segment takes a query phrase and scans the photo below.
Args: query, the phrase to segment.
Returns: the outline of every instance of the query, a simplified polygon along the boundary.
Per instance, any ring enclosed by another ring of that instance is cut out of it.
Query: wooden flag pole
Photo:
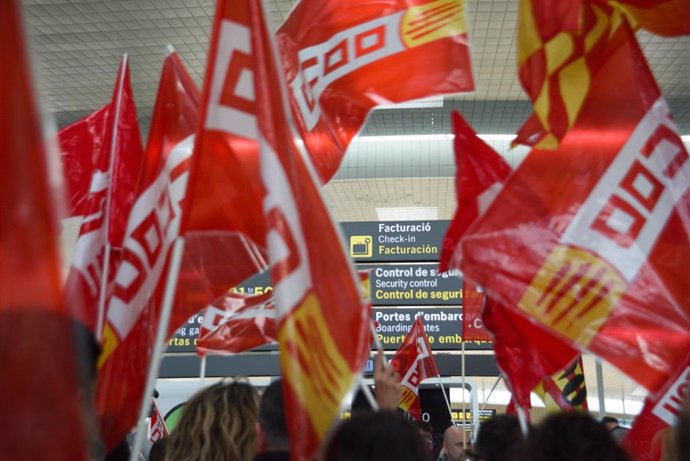
[[[120,75],[118,77],[117,87],[118,89],[115,106],[111,136],[111,142],[109,154],[109,167],[108,190],[103,212],[105,233],[105,240],[103,266],[100,283],[100,289],[98,303],[98,309],[96,329],[96,338],[99,344],[102,340],[105,318],[105,309],[107,286],[108,281],[111,255],[111,247],[109,239],[110,225],[110,214],[112,199],[112,191],[114,172],[115,155],[117,136],[117,131],[122,98],[122,93],[128,60],[128,54],[124,53],[121,63]]]
[[[164,294],[154,347],[149,367],[149,371],[141,404],[135,440],[131,453],[130,461],[137,461],[140,452],[143,445],[146,430],[145,423],[148,412],[153,400],[153,391],[160,367],[160,361],[165,344],[176,289],[184,251],[185,239],[180,236],[174,242]]]
[[[440,386],[448,409],[450,418],[453,425],[456,425],[456,421],[453,415],[449,399],[448,400],[448,395],[446,395],[446,391],[442,380],[440,376],[437,375],[437,379]],[[463,433],[464,435],[464,431],[463,429]]]

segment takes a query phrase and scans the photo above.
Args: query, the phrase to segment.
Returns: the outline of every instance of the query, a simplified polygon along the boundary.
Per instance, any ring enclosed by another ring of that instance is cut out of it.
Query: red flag
[[[471,331],[482,339],[489,335],[487,340],[493,341],[497,362],[511,389],[515,402],[524,409],[530,409],[530,392],[542,379],[564,368],[577,355],[574,350],[552,335],[541,330],[522,317],[509,311],[499,303],[490,299],[485,303],[483,294],[476,292],[476,286],[467,277],[463,277],[463,340],[470,339],[465,335]],[[478,137],[471,127],[458,113],[454,111],[453,122],[455,134],[454,145],[457,169],[456,178],[456,188],[458,196],[458,208],[444,240],[440,269],[458,268],[461,255],[461,248],[458,243],[470,227],[489,206],[502,187],[503,183],[513,170],[494,150]],[[529,342],[534,338],[540,338],[548,347],[534,348]],[[469,326],[478,322],[484,326],[479,330],[470,330]]]
[[[677,372],[690,348],[690,304],[687,293],[690,277],[685,263],[690,257],[690,196],[690,161],[631,29],[623,23],[606,48],[606,62],[593,77],[590,94],[575,125],[555,152],[533,150],[507,183],[495,202],[463,238],[463,271],[484,286],[490,294],[511,308],[515,307],[584,350],[599,355],[656,394]]]
[[[456,190],[458,207],[444,238],[439,265],[439,270],[444,272],[450,269],[459,269],[460,255],[459,241],[470,226],[488,207],[500,190],[503,183],[513,170],[497,152],[478,137],[470,125],[457,111],[453,111],[454,148],[456,167]]]
[[[67,181],[67,189],[69,193],[70,205],[70,216],[84,216],[87,212],[87,201],[94,171],[99,160],[109,150],[110,146],[106,141],[109,131],[107,127],[111,112],[111,104],[110,103],[58,132],[58,140],[63,166],[63,172]]]
[[[690,3],[685,0],[616,0],[615,2],[609,1],[610,4],[622,10],[630,20],[632,24],[636,25],[652,33],[667,36],[671,36],[686,35],[690,34],[690,24],[687,20],[690,15]]]
[[[122,259],[115,278],[112,296],[109,303],[103,341],[97,403],[101,418],[103,436],[109,448],[117,444],[136,423],[149,367],[161,305],[162,292],[165,284],[170,250],[179,233],[182,212],[181,203],[184,198],[199,106],[198,90],[176,53],[171,53],[165,60],[150,129],[139,194],[128,221]],[[194,313],[180,309],[174,313],[169,330],[174,330],[183,317],[185,322]]]
[[[231,354],[243,352],[265,344],[276,342],[277,338],[276,312],[272,292],[268,292],[261,295],[251,296],[238,293],[230,293],[223,298],[220,306],[214,305],[208,306],[203,315],[203,321],[199,331],[197,346],[198,355],[215,354]]]
[[[369,111],[379,104],[387,104],[444,94],[474,91],[470,59],[464,2],[456,0],[386,0],[382,1],[342,0],[324,1],[310,0],[298,3],[277,33],[291,91],[293,108],[298,117],[299,128],[322,180],[326,182],[334,175],[352,138],[359,132]],[[410,73],[412,68],[424,71]]]
[[[399,407],[411,414],[416,420],[420,420],[421,414],[420,402],[418,396],[420,383],[424,380],[436,376],[441,376],[432,353],[421,317],[416,317],[415,321],[407,335],[389,364],[401,375],[402,393]]]
[[[641,413],[635,418],[632,427],[623,440],[623,445],[634,461],[659,461],[661,457],[664,436],[664,432],[675,426],[687,401],[690,387],[690,354],[680,369],[678,374],[670,380],[667,384],[659,393],[660,397],[649,396]]]
[[[153,443],[168,436],[168,431],[163,417],[160,412],[160,411],[154,399],[152,406],[152,411],[149,423],[149,440]]]
[[[89,364],[78,364],[77,322],[73,321],[68,308],[62,301],[62,284],[55,197],[57,191],[51,181],[49,161],[58,162],[57,151],[54,158],[47,157],[31,84],[31,79],[21,23],[19,1],[3,1],[0,7],[0,54],[3,58],[3,70],[0,75],[0,143],[3,149],[3,179],[0,185],[0,322],[0,354],[3,358],[0,386],[0,429],[0,459],[17,461],[50,460],[67,461],[89,459],[86,423],[88,384],[80,381],[79,375]]]
[[[355,380],[369,354],[371,337],[369,331],[370,311],[362,299],[362,292],[341,238],[320,193],[316,177],[306,155],[295,141],[282,74],[277,67],[277,54],[259,0],[241,2],[218,2],[216,31],[231,27],[235,32],[223,46],[246,46],[252,50],[253,80],[261,154],[261,178],[267,194],[263,206],[275,299],[279,318],[278,335],[292,458],[299,460],[311,459],[338,413],[341,401]],[[251,38],[251,46],[241,41]]]
[[[463,282],[462,329],[462,341],[492,341],[493,339],[490,332],[485,328],[481,317],[485,302],[485,296],[478,286],[466,278],[463,278]]]
[[[143,152],[137,119],[136,109],[132,95],[128,63],[126,54],[120,65],[112,100],[107,109],[102,109],[67,129],[67,134],[59,134],[62,146],[70,139],[71,149],[67,154],[63,150],[63,160],[66,166],[74,168],[79,172],[90,167],[91,177],[88,194],[85,198],[84,215],[76,245],[73,261],[64,293],[69,304],[83,306],[82,320],[95,332],[100,332],[103,325],[97,325],[99,298],[105,262],[104,251],[110,251],[111,246],[117,249],[122,246],[127,218],[134,202],[136,188],[143,158]],[[76,152],[84,160],[83,152],[89,148],[94,149],[90,156],[92,161],[77,166],[65,157],[73,159]],[[115,277],[116,258],[109,257],[109,281]],[[78,138],[71,134],[86,134],[81,145],[75,142]],[[98,126],[99,114],[107,114],[104,123]],[[100,128],[102,132],[90,132],[88,128]],[[66,171],[66,177],[76,176],[72,172]]]

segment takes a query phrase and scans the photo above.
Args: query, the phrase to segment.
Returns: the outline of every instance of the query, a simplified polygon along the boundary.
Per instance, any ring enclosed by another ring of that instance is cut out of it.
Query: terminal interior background
[[[337,175],[324,189],[336,221],[451,220],[456,206],[450,113],[457,108],[473,126],[515,168],[525,156],[526,149],[508,149],[513,135],[530,113],[531,107],[516,77],[515,53],[518,0],[466,0],[476,92],[436,98],[397,106],[384,107],[373,112],[357,138],[352,143]],[[110,99],[120,57],[125,50],[129,55],[134,94],[144,137],[148,129],[166,45],[172,43],[200,87],[203,80],[215,1],[207,0],[24,0],[25,16],[38,75],[37,79],[43,107],[60,129],[101,107]],[[686,146],[690,143],[690,37],[671,39],[639,33],[641,45],[673,113]],[[595,380],[595,358],[585,355],[584,360],[590,410],[599,415],[598,394],[602,388],[606,412],[629,422],[641,409],[646,390],[603,363],[603,387]],[[159,405],[164,414],[200,387],[200,378],[160,378],[157,387],[160,393]],[[502,380],[488,399],[497,377],[467,375],[467,381],[476,389],[477,403],[501,412],[509,399],[509,392]],[[267,0],[274,29],[283,23],[296,0]],[[62,240],[67,268],[79,225],[78,220],[64,221]],[[469,406],[469,394],[459,389],[460,375],[444,377],[454,408],[464,399]],[[533,418],[538,418],[543,406],[533,395]],[[250,377],[258,386],[269,383],[271,376]],[[490,354],[491,351],[471,351],[466,354]],[[460,361],[460,353],[450,352]],[[207,384],[219,378],[208,377]]]

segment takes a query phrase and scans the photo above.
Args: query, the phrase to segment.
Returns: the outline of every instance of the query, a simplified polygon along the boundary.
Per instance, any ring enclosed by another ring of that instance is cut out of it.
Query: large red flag
[[[89,364],[80,365],[75,334],[81,331],[62,300],[55,191],[48,162],[59,163],[58,157],[48,158],[32,91],[28,57],[25,48],[19,2],[8,0],[0,4],[0,55],[3,59],[3,70],[0,74],[0,142],[3,150],[3,179],[0,185],[0,328],[0,355],[2,359],[2,378],[0,382],[0,459],[16,461],[51,460],[76,461],[89,459],[85,416],[89,382],[80,382],[79,373],[88,369]]]
[[[690,358],[679,370],[678,374],[666,384],[657,397],[653,396],[646,397],[644,409],[635,419],[631,429],[624,438],[623,445],[628,452],[635,461],[660,461],[664,439],[664,433],[674,427],[686,405],[690,394]]]
[[[231,354],[243,352],[265,344],[277,342],[277,314],[271,290],[265,294],[253,296],[236,293],[228,293],[221,302],[207,307],[203,315],[203,321],[199,330],[197,345],[197,351],[198,355],[215,354]]]
[[[263,205],[275,300],[279,318],[278,335],[292,458],[299,460],[312,459],[322,439],[337,416],[340,403],[358,375],[370,351],[370,310],[362,298],[362,292],[340,236],[320,193],[318,180],[306,154],[296,142],[293,123],[287,103],[287,96],[272,35],[267,27],[265,15],[259,0],[244,1],[218,4],[220,27],[232,27],[242,32],[235,35],[237,40],[244,36],[250,38],[254,68],[254,87],[261,155],[261,178],[267,193]]]
[[[493,341],[496,360],[513,394],[514,401],[525,410],[530,408],[530,392],[544,378],[564,368],[576,356],[576,351],[556,337],[542,330],[517,314],[508,310],[498,302],[490,297],[484,303],[485,295],[476,292],[476,286],[467,277],[463,277],[464,290],[469,286],[473,291],[463,291],[463,340],[467,339],[465,334],[471,332],[481,338],[482,333],[490,332],[489,340]],[[489,206],[502,188],[503,183],[513,170],[492,148],[479,138],[471,127],[458,113],[454,111],[453,118],[455,159],[457,167],[456,184],[458,208],[444,239],[441,263],[441,271],[449,268],[458,269],[461,255],[460,240],[470,227]],[[484,328],[471,330],[469,321],[476,322],[479,315]],[[531,341],[538,338],[541,344],[548,347],[534,348]]]
[[[690,274],[685,267],[690,255],[690,162],[670,114],[631,30],[624,22],[606,46],[606,61],[593,77],[591,91],[572,130],[565,137],[556,152],[533,150],[506,184],[496,201],[463,238],[463,272],[483,285],[490,295],[542,324],[583,349],[599,355],[656,394],[677,373],[690,352]]]
[[[373,1],[351,0],[304,0],[295,7],[277,33],[290,88],[293,106],[301,133],[322,180],[326,182],[335,174],[350,141],[360,130],[369,111],[376,106],[437,95],[474,91],[474,86],[470,61],[465,6],[463,0],[379,0]]]
[[[391,360],[390,365],[401,375],[402,395],[398,406],[411,414],[416,420],[420,420],[421,412],[419,397],[419,386],[423,380],[440,375],[438,368],[432,354],[432,350],[427,337],[421,317],[416,317],[415,322]]]
[[[81,316],[86,325],[96,332],[101,332],[102,326],[97,324],[99,305],[101,291],[104,266],[108,260],[108,278],[110,282],[114,277],[117,257],[105,256],[105,252],[119,252],[124,236],[126,221],[136,197],[135,193],[143,158],[143,151],[134,100],[132,94],[128,63],[126,55],[120,65],[112,100],[107,109],[102,109],[59,134],[61,145],[69,145],[70,149],[63,152],[63,160],[66,167],[75,169],[77,173],[66,171],[67,178],[76,176],[84,169],[90,168],[91,179],[83,210],[85,215],[80,228],[70,272],[66,283],[65,294],[68,303],[81,306],[84,310]],[[88,162],[83,154],[89,147],[93,150]],[[97,124],[100,114],[107,114],[102,125]],[[85,164],[78,165],[72,160],[79,156]],[[86,135],[80,139],[85,144],[79,144],[78,134]],[[101,128],[101,133],[88,130]]]
[[[109,448],[117,444],[137,422],[147,374],[150,364],[172,244],[179,235],[183,201],[188,177],[189,160],[192,153],[194,133],[198,119],[199,97],[198,90],[176,53],[171,53],[165,60],[150,129],[139,192],[127,224],[122,260],[118,269],[108,307],[100,369],[97,405],[100,413],[103,436]],[[176,328],[180,318],[185,320],[196,312],[179,310],[171,322],[169,330]]]

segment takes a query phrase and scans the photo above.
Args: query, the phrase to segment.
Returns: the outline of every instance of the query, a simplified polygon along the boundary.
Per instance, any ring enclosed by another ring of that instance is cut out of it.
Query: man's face
[[[460,429],[456,430],[453,430],[448,433],[444,440],[444,447],[445,451],[448,456],[449,461],[459,461],[464,460],[464,453],[463,446],[462,433]]]

